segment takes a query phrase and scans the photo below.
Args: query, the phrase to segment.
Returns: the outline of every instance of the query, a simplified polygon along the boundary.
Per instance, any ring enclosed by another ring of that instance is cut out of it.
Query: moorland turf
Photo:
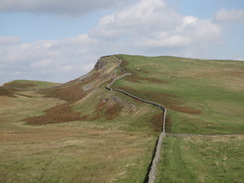
[[[166,133],[201,134],[216,134],[217,136],[208,137],[203,135],[198,137],[191,136],[173,138],[169,137],[165,138],[161,149],[161,160],[158,165],[158,172],[156,182],[207,182],[211,183],[220,182],[243,182],[244,178],[242,172],[244,162],[242,153],[243,149],[244,113],[243,115],[244,105],[244,66],[243,62],[233,61],[224,61],[202,60],[191,59],[172,57],[149,57],[121,55],[119,57],[127,61],[122,63],[122,67],[133,74],[126,79],[120,80],[115,83],[114,87],[119,88],[147,100],[159,103],[165,106],[168,110],[166,121]],[[233,136],[222,136],[218,134],[236,134]],[[163,82],[153,82],[154,79],[165,81]]]
[[[91,72],[83,79],[78,79],[59,87],[50,88],[42,90],[23,90],[13,93],[15,97],[0,96],[1,98],[0,122],[1,127],[0,140],[1,149],[0,154],[0,173],[1,181],[6,182],[98,182],[108,182],[112,180],[115,182],[143,182],[152,156],[152,152],[154,147],[158,132],[155,127],[155,116],[159,111],[150,106],[146,106],[122,95],[113,92],[109,92],[104,88],[111,80],[121,73],[117,68],[118,60],[114,57],[107,57],[109,61],[104,68]]]
[[[85,76],[61,85],[50,83],[35,81],[16,80],[0,87],[0,180],[4,182],[65,182],[95,182],[137,183],[145,182],[156,141],[162,127],[162,112],[156,108],[128,97],[120,93],[108,91],[104,88],[117,77],[123,74],[117,67],[120,62],[116,56],[108,56],[100,59],[93,70]],[[242,173],[243,165],[243,149],[244,113],[244,63],[236,61],[223,61],[191,59],[175,57],[146,57],[140,56],[118,55],[123,61],[121,65],[130,75],[116,81],[112,87],[122,89],[141,98],[161,104],[168,109],[166,121],[166,133],[177,134],[241,134],[235,136],[193,137],[166,137],[163,143],[160,163],[158,165],[158,174],[156,182],[243,182],[244,178]]]
[[[119,88],[147,100],[159,103],[163,105],[168,109],[170,117],[172,121],[171,132],[176,133],[203,134],[236,134],[243,133],[244,129],[243,121],[244,117],[244,81],[244,65],[242,61],[205,60],[191,59],[175,57],[150,57],[136,56],[120,55],[118,56],[127,62],[122,62],[122,67],[132,74],[126,78],[117,81],[113,86]]]
[[[220,136],[218,137],[193,137],[175,138],[169,137],[165,139],[163,146],[161,157],[161,161],[158,167],[158,175],[156,183],[167,182],[196,182],[219,183],[226,183],[233,182],[240,183],[244,181],[244,176],[242,172],[243,168],[243,164],[244,138],[243,136],[229,137]]]

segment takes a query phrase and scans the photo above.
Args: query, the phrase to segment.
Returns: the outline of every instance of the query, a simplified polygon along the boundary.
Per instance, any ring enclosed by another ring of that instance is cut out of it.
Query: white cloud
[[[0,44],[0,62],[1,70],[8,71],[8,73],[18,73],[26,79],[33,79],[63,82],[71,80],[82,75],[87,72],[93,67],[93,63],[101,56],[119,53],[149,55],[174,55],[188,57],[207,58],[211,57],[211,51],[221,43],[222,27],[217,23],[211,20],[205,20],[190,16],[185,16],[179,13],[174,9],[166,4],[164,0],[138,0],[136,3],[128,5],[108,15],[101,17],[98,24],[86,34],[79,35],[61,40],[46,40],[29,43],[20,43],[17,38],[0,38],[0,42],[11,43],[12,44]],[[7,80],[11,74],[6,74],[6,76],[0,72],[2,82]],[[21,1],[26,5],[26,9],[29,2],[29,9],[33,8],[31,1]],[[98,6],[101,1],[78,1],[83,3],[87,4],[98,2]],[[62,7],[68,1],[59,1]],[[39,1],[40,4],[47,3],[47,1]],[[37,5],[41,11],[41,5]],[[103,3],[110,2],[108,0]]]
[[[233,9],[229,10],[225,9],[222,9],[218,11],[215,16],[215,21],[219,23],[244,23],[244,9]]]
[[[221,28],[218,24],[214,23],[210,20],[202,20],[192,16],[184,16],[180,14],[174,9],[166,4],[164,0],[141,0],[136,4],[125,8],[113,14],[102,17],[99,22],[99,25],[90,31],[90,36],[95,37],[100,40],[107,41],[111,41],[114,45],[116,40],[120,45],[127,43],[131,50],[141,49],[145,55],[147,50],[151,52],[154,48],[156,53],[160,55],[158,48],[164,49],[169,48],[173,49],[181,47],[183,50],[192,49],[192,46],[197,47],[200,49],[207,49],[209,45],[213,45],[220,42]],[[177,49],[178,53],[184,54],[184,52],[180,52]]]
[[[92,11],[106,8],[106,9],[114,5],[116,1],[117,0],[88,0],[90,1],[82,0],[31,0],[0,0],[0,11],[22,11],[37,12],[41,12],[58,14],[62,13],[67,14],[84,14]]]
[[[41,60],[34,62],[30,63],[30,67],[33,69],[41,69],[50,68],[50,67],[52,64],[53,60],[51,59],[46,58],[46,59]]]
[[[0,35],[0,45],[8,45],[13,44],[20,43],[20,39],[17,37],[11,36],[1,37]]]
[[[84,34],[85,35],[79,35],[75,37],[61,40],[46,40],[29,43],[22,43],[7,45],[0,45],[0,68],[1,72],[6,72],[6,70],[10,74],[1,76],[1,82],[7,82],[11,72],[12,74],[11,79],[18,73],[18,78],[35,79],[39,79],[43,78],[47,80],[52,81],[64,82],[73,79],[82,75],[87,72],[87,68],[90,63],[97,59],[92,50],[92,49],[97,43],[97,41],[91,38]]]
[[[118,38],[125,35],[129,34],[135,36],[140,36],[151,32],[155,32],[161,30],[168,31],[173,29],[177,24],[179,20],[180,15],[175,11],[173,11],[167,7],[163,0],[141,0],[136,4],[125,8],[111,15],[107,15],[101,18],[97,27],[91,31],[91,35],[94,36],[108,38]]]

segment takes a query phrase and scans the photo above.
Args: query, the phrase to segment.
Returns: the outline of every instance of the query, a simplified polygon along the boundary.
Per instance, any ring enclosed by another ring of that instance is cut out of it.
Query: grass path
[[[181,174],[177,176],[183,175],[182,176],[182,178],[188,182],[192,182],[194,179],[194,177],[191,172],[188,168],[183,160],[182,155],[181,148],[182,150],[182,142],[181,144],[182,139],[178,140],[180,141],[174,141],[173,146],[172,148],[174,152],[178,152],[176,153],[175,154],[175,158],[176,156],[175,162],[176,166],[178,163],[178,165],[180,164],[184,166],[182,168],[182,166],[180,167],[178,166],[174,167],[178,170],[175,172],[180,172]]]

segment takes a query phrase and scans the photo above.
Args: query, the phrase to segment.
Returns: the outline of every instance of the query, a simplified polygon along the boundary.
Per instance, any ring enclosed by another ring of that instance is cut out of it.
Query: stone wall
[[[148,183],[154,183],[156,178],[157,172],[157,164],[159,163],[161,150],[163,139],[166,135],[165,130],[165,125],[167,110],[163,105],[155,103],[155,102],[148,101],[136,96],[129,93],[125,91],[120,89],[112,88],[112,85],[118,80],[129,75],[131,75],[131,73],[126,72],[120,65],[124,61],[116,56],[120,61],[119,65],[118,63],[118,67],[124,74],[124,75],[116,77],[115,79],[106,86],[106,90],[107,89],[111,91],[116,91],[124,94],[134,99],[138,100],[147,104],[152,105],[162,110],[163,119],[162,124],[162,129],[157,141],[156,145],[155,150],[153,153],[153,158],[149,168],[149,173],[148,171],[146,179]]]

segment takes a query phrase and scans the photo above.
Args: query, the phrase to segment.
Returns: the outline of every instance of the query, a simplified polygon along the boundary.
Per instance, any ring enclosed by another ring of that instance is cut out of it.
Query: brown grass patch
[[[147,74],[151,72],[143,70],[143,71],[140,72]]]
[[[111,120],[117,117],[123,108],[123,105],[119,103],[116,103],[106,109],[105,112],[106,119]]]
[[[158,113],[152,116],[151,120],[150,118],[150,124],[151,122],[154,131],[157,132],[162,130],[163,122],[163,115],[161,111],[160,113]]]
[[[166,106],[167,107],[173,105],[177,105],[181,104],[178,99],[174,96],[169,94],[154,92],[148,92],[136,90],[130,87],[118,87],[118,88],[128,92],[143,99],[158,103],[160,103]]]
[[[128,76],[124,79],[131,82],[140,83],[140,82],[137,77]]]
[[[35,125],[51,124],[56,123],[68,122],[80,120],[84,119],[84,115],[83,117],[81,117],[79,112],[76,112],[72,111],[72,106],[69,104],[71,103],[66,103],[58,106],[56,106],[45,111],[47,113],[43,116],[38,116],[27,118],[23,121],[26,121],[28,124]]]
[[[24,119],[27,123],[35,125],[48,124],[56,123],[69,122],[80,120],[89,120],[89,116],[85,115],[81,116],[82,115],[78,112],[73,111],[72,108],[74,103],[80,100],[89,94],[91,90],[87,91],[83,91],[80,87],[92,81],[93,80],[98,79],[101,74],[101,73],[98,72],[89,77],[86,79],[79,82],[78,81],[80,79],[76,79],[72,81],[68,82],[68,84],[72,84],[73,83],[78,82],[78,83],[71,85],[66,85],[59,87],[48,88],[39,90],[39,93],[43,94],[47,97],[53,98],[57,98],[63,100],[65,100],[67,103],[51,108],[45,111],[47,113],[43,116],[36,116]]]
[[[80,84],[76,84],[71,86],[59,88],[52,88],[41,90],[40,89],[40,93],[44,94],[47,96],[45,97],[58,98],[62,100],[65,100],[67,102],[75,102],[81,99],[88,94],[86,93],[88,92],[83,92],[81,89]]]
[[[84,115],[80,117],[80,120],[83,121],[87,120],[89,117],[89,115]]]
[[[86,116],[80,116],[80,113],[72,110],[72,104],[80,100],[87,95],[90,91],[85,92],[81,90],[80,84],[76,84],[76,85],[69,86],[60,88],[60,87],[41,90],[39,92],[46,95],[46,97],[57,98],[62,99],[60,100],[65,100],[67,103],[60,105],[56,106],[45,111],[47,113],[43,116],[36,116],[24,119],[23,121],[25,121],[29,124],[36,125],[50,124],[57,123],[70,122],[79,120],[83,120],[87,118]]]
[[[15,97],[14,93],[19,90],[16,89],[7,87],[0,87],[0,96]]]
[[[38,86],[35,84],[29,84],[25,83],[27,84],[18,84],[18,86],[16,87],[23,88],[28,88]]]
[[[73,104],[78,101],[85,97],[90,91],[82,91],[81,86],[90,82],[93,80],[98,78],[101,74],[99,73],[95,73],[89,78],[76,84],[68,86],[48,88],[39,90],[39,93],[43,94],[47,97],[54,98],[58,98],[62,100],[65,100],[67,103],[51,108],[45,111],[47,113],[43,116],[36,116],[24,119],[28,124],[38,125],[47,124],[67,122],[75,121],[80,120],[94,120],[100,118],[100,117],[105,115],[106,118],[110,120],[116,117],[122,108],[122,107],[118,105],[114,105],[110,107],[109,107],[104,111],[104,106],[106,102],[102,100],[99,102],[95,110],[95,116],[89,119],[89,115],[85,115],[81,116],[80,113],[72,111],[72,104]],[[77,80],[72,81],[75,82],[79,80]],[[101,114],[104,113],[103,115]]]

